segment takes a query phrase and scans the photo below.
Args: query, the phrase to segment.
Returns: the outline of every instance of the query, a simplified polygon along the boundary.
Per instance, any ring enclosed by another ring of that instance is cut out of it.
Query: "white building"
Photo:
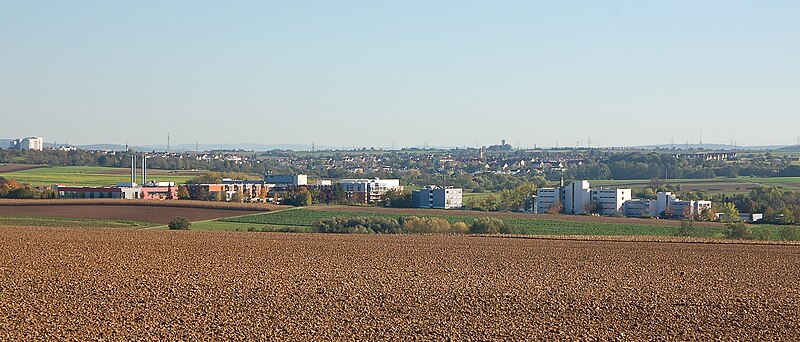
[[[565,214],[584,214],[589,212],[586,211],[591,200],[591,189],[588,181],[584,180],[579,181],[575,181],[564,187],[561,187],[562,203]]]
[[[288,174],[276,175],[269,174],[264,176],[264,182],[272,184],[281,184],[299,186],[308,184],[308,176],[303,174],[299,174],[295,175]]]
[[[631,189],[591,189],[591,198],[592,202],[600,206],[600,215],[611,216],[621,215],[623,212],[625,202],[632,199],[632,194]]]
[[[554,205],[561,202],[560,199],[560,188],[538,188],[537,191],[537,195],[535,209],[535,213],[545,213]]]
[[[44,142],[42,137],[28,137],[21,139],[17,139],[10,142],[9,148],[13,149],[22,150],[33,150],[42,151],[44,147]]]
[[[385,193],[390,190],[397,190],[402,191],[404,187],[400,186],[400,179],[383,179],[376,178],[372,179],[343,179],[338,182],[343,188],[348,197],[357,202],[368,204],[380,201]]]
[[[610,216],[615,216],[623,213],[624,203],[632,198],[631,189],[618,189],[614,188],[608,189],[603,188],[599,189],[592,189],[588,181],[584,180],[580,180],[557,188],[541,188],[537,190],[536,207],[536,213],[546,213],[554,204],[560,204],[565,214],[588,214],[592,204],[598,204],[601,208],[600,214]]]
[[[697,201],[691,200],[687,201],[683,201],[679,199],[670,192],[658,192],[655,200],[638,199],[625,202],[625,215],[631,217],[641,217],[648,216],[653,217],[664,216],[668,216],[676,218],[682,218],[688,215],[699,215],[704,210],[711,208],[711,201]]]
[[[463,191],[461,188],[445,187],[431,185],[412,192],[412,206],[416,208],[434,208],[441,209],[462,208],[462,197]]]

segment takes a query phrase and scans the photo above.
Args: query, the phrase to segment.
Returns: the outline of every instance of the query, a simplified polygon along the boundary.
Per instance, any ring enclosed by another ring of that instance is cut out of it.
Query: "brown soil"
[[[681,222],[677,220],[649,219],[617,217],[603,217],[580,215],[565,215],[518,213],[506,212],[490,212],[463,210],[426,209],[404,208],[389,208],[362,206],[315,206],[308,209],[331,211],[368,212],[394,214],[425,215],[443,215],[456,216],[510,218],[521,219],[559,220],[564,221],[617,223],[668,226],[680,226]],[[697,222],[694,224],[705,226],[721,227],[721,223],[705,222]]]
[[[27,170],[39,168],[46,167],[46,165],[37,165],[17,164],[9,164],[5,165],[0,165],[0,173],[7,173]]]
[[[22,227],[0,229],[0,340],[312,340],[586,340],[791,340],[800,335],[800,293],[795,285],[800,276],[800,248],[793,246],[710,245],[664,243],[568,241],[481,238],[461,236],[347,235],[101,230]]]
[[[16,205],[14,206],[0,206],[0,216],[15,217],[55,217],[78,218],[88,218],[126,220],[160,223],[167,223],[176,217],[184,217],[191,221],[199,221],[225,217],[254,214],[254,211],[244,210],[214,209],[198,208],[176,207],[144,206],[102,205],[62,205],[44,206],[36,205],[32,206]]]

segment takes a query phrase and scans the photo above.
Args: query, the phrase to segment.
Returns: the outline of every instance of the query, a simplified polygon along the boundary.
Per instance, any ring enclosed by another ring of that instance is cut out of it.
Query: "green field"
[[[405,214],[392,214],[377,213],[332,211],[300,209],[220,219],[215,221],[209,221],[192,227],[192,229],[233,230],[246,230],[251,227],[257,231],[262,228],[267,231],[279,231],[283,226],[285,230],[297,229],[301,231],[310,230],[311,225],[317,220],[333,217],[386,217],[413,216]],[[535,235],[589,235],[612,236],[676,236],[679,227],[642,224],[592,222],[583,222],[556,220],[506,218],[504,221],[522,229],[524,234]],[[713,237],[720,238],[724,237],[724,228],[696,226],[696,237]],[[771,240],[780,240],[779,232],[784,227],[771,225],[752,225],[752,230],[756,235],[765,229],[768,233]],[[445,219],[451,223],[461,221],[470,223],[477,218],[473,217],[452,215],[428,215]]]
[[[130,182],[130,170],[125,168],[91,167],[65,166],[61,167],[53,167],[39,168],[21,171],[0,174],[0,176],[13,179],[21,183],[28,183],[34,186],[50,186],[56,184],[62,184],[74,186],[110,186],[120,182]],[[172,174],[159,170],[147,175],[149,180],[167,182],[175,182],[177,185],[183,183],[195,176],[190,172],[183,171]],[[137,182],[141,182],[141,171],[138,169]]]
[[[143,228],[156,226],[157,224],[147,222],[123,220],[91,219],[81,218],[36,217],[0,217],[0,227],[9,226],[16,226],[57,227],[80,228]]]

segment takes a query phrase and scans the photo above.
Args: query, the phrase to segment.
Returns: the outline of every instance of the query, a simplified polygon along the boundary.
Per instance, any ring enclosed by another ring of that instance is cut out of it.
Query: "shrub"
[[[677,230],[677,234],[675,235],[682,236],[694,236],[696,235],[696,231],[694,221],[690,219],[683,219],[680,226]]]
[[[798,237],[800,237],[800,233],[797,226],[787,226],[783,228],[782,228],[780,232],[780,236],[782,240],[787,241],[791,241],[798,240]]]
[[[391,218],[373,217],[333,217],[317,221],[312,224],[316,232],[323,233],[369,234],[376,233],[398,233],[402,232],[400,223],[396,220]]]
[[[415,217],[407,217],[403,219],[402,227],[403,231],[410,233],[445,233],[449,231],[451,227],[448,221],[440,218],[432,217]]]
[[[170,230],[189,230],[189,228],[191,224],[186,218],[182,217],[177,217],[175,218],[169,222],[168,226]]]
[[[743,239],[753,239],[754,237],[752,232],[750,228],[746,223],[739,221],[729,223],[725,225],[727,230],[726,235],[728,238]]]
[[[469,228],[469,232],[473,234],[515,234],[519,233],[518,229],[503,221],[502,219],[489,217],[484,217],[476,220],[471,224]]]
[[[469,226],[464,222],[460,221],[451,225],[450,229],[450,233],[463,234],[468,233],[469,231]]]

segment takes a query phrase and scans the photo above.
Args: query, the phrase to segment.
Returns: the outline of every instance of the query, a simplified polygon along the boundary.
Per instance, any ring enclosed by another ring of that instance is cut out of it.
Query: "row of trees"
[[[320,220],[313,223],[314,231],[321,233],[370,234],[434,233],[448,233],[461,234],[465,233],[480,234],[517,234],[520,230],[498,218],[480,218],[469,224],[461,221],[451,224],[445,219],[434,217],[417,217],[413,216],[407,217],[401,216],[397,218],[385,217],[333,217]]]
[[[0,176],[0,198],[21,199],[50,198],[55,198],[55,192],[49,189],[42,190],[36,189],[27,184],[21,184],[12,179],[8,179]]]

